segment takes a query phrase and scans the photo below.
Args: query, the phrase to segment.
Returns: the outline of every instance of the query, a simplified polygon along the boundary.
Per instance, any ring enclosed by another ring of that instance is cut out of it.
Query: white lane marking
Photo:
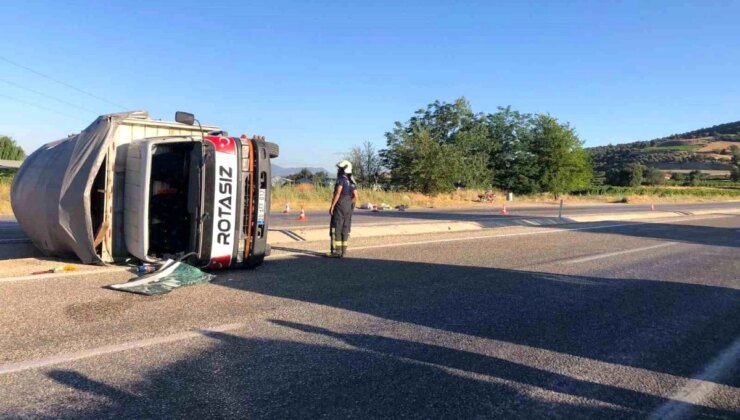
[[[0,245],[7,244],[27,243],[31,243],[31,240],[27,238],[8,238],[4,239],[0,239]]]
[[[229,324],[208,328],[187,331],[170,335],[157,337],[101,347],[40,359],[19,362],[0,365],[0,375],[40,368],[113,353],[175,342],[197,337],[207,336],[211,333],[216,332],[225,332],[249,326],[243,322],[237,324]]]
[[[4,278],[0,278],[0,283],[7,282],[50,279],[55,279],[85,275],[93,275],[97,274],[128,271],[129,267],[112,267],[108,268],[94,269],[77,271],[32,275],[28,275]]]
[[[561,264],[576,264],[590,261],[605,258],[633,253],[671,246],[678,245],[678,243],[673,242],[669,242],[645,247],[605,253],[593,255],[585,257],[562,261]]]
[[[384,248],[398,247],[465,241],[478,240],[492,238],[513,237],[557,233],[564,233],[577,231],[605,229],[618,227],[631,226],[636,226],[654,223],[649,220],[644,222],[632,222],[607,225],[591,226],[567,229],[563,228],[559,228],[529,232],[521,232],[505,234],[483,235],[467,237],[453,238],[422,241],[405,242],[388,244],[354,247],[350,248],[354,251]],[[712,215],[708,216],[685,218],[676,218],[681,222],[736,217],[734,215]],[[277,260],[290,257],[301,256],[307,256],[311,254],[299,252],[288,252],[288,253],[271,256],[266,259],[271,260]],[[666,219],[660,219],[662,222]]]
[[[556,229],[542,230],[531,232],[521,232],[493,235],[483,235],[468,237],[440,239],[436,240],[418,241],[399,243],[353,247],[352,250],[363,250],[394,247],[419,245],[476,240],[491,238],[513,237],[555,233],[562,233],[575,231],[601,229],[628,226],[633,226],[646,223],[644,221],[639,223],[627,223],[597,226],[593,226],[569,229]]]
[[[644,385],[648,383],[679,383],[687,379],[675,375],[558,352],[552,350],[463,334],[402,322],[390,321],[366,315],[373,326],[385,324],[383,336],[480,354],[571,377],[577,380],[588,380],[600,384],[636,391],[663,398],[668,398],[667,394]],[[106,346],[34,360],[30,360],[0,365],[0,375],[21,372],[125,351],[145,348],[202,337],[211,337],[213,333],[223,333],[255,326],[253,322],[235,323],[185,331],[178,333]],[[719,403],[710,400],[700,401],[698,397],[705,398],[708,391],[734,395],[737,389],[731,386],[711,382],[719,380],[719,376],[699,377],[687,380],[692,392],[675,394],[667,405],[673,403],[680,409],[686,408],[686,403],[717,408]],[[722,374],[735,364],[740,348],[740,339],[737,339],[729,351],[725,351],[702,375]],[[549,361],[556,358],[568,362],[555,369]],[[584,373],[584,368],[602,373],[595,376]],[[730,401],[731,409],[737,409],[737,402]],[[702,390],[703,395],[699,395],[695,390]]]
[[[694,379],[689,379],[687,384],[672,396],[671,399],[659,407],[650,415],[649,419],[673,419],[686,418],[692,407],[686,403],[696,405],[700,405],[713,393],[721,386],[717,384],[727,373],[732,371],[740,361],[740,336],[730,346],[725,349],[705,367],[703,371],[698,375],[694,375]]]
[[[595,281],[568,276],[559,275],[553,274],[547,275],[537,275],[536,277],[546,280],[564,283],[580,285],[598,285],[599,283]]]

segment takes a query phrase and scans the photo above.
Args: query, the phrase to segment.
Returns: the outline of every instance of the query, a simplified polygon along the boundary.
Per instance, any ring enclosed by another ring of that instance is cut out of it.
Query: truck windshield
[[[202,146],[196,142],[175,143],[154,145],[150,178],[149,245],[148,255],[159,257],[169,254],[178,254],[191,252],[196,249],[196,235],[200,197],[199,178]]]

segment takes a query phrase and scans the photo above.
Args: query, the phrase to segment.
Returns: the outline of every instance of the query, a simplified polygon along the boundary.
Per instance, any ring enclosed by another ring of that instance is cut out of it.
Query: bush
[[[653,186],[661,185],[665,183],[665,178],[663,174],[660,170],[653,168],[646,168],[644,172],[645,184]]]
[[[733,182],[740,182],[740,166],[735,165],[731,170],[730,177]]]

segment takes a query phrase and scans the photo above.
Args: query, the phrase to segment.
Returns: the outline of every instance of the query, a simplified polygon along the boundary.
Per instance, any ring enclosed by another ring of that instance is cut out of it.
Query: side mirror
[[[176,122],[188,125],[193,125],[195,121],[195,119],[194,114],[180,111],[177,111],[175,116],[175,120]]]

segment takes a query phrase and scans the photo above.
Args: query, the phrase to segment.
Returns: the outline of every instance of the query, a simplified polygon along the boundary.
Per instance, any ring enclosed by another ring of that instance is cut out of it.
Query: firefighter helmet
[[[347,160],[343,160],[336,164],[337,168],[342,169],[345,174],[351,174],[352,172],[352,163]]]

